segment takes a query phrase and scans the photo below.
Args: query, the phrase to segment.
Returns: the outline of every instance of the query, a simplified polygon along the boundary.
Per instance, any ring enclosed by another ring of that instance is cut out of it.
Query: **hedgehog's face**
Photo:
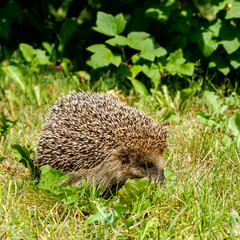
[[[146,153],[139,149],[132,149],[128,148],[126,149],[122,149],[118,150],[115,154],[116,160],[119,161],[118,166],[120,165],[121,166],[121,170],[116,174],[116,178],[118,182],[124,182],[129,178],[133,179],[136,178],[141,178],[148,177],[151,179],[155,179],[161,181],[162,183],[165,179],[163,171],[164,166],[163,159],[164,152],[163,151],[158,153]]]

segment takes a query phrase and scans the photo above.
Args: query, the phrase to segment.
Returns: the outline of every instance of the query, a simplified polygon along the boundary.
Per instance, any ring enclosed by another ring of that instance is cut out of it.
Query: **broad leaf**
[[[166,55],[167,53],[167,51],[162,47],[161,47],[157,44],[155,44],[154,40],[152,38],[148,38],[143,41],[143,48],[141,49],[140,56],[141,57],[145,59],[150,61],[154,61],[155,59],[155,57],[161,57]]]
[[[146,10],[146,15],[149,17],[151,17],[161,22],[164,22],[168,20],[169,14],[170,12],[163,11],[162,9],[158,8],[150,8]]]
[[[73,187],[69,185],[64,187],[59,184],[67,180],[70,176],[65,174],[61,171],[57,170],[54,169],[49,166],[46,165],[41,167],[41,176],[40,181],[38,186],[41,190],[57,199],[62,201],[66,204],[73,204],[77,205],[79,197],[79,196],[82,190],[81,188]]]
[[[183,56],[182,49],[178,49],[178,50],[172,53],[170,53],[169,57],[169,61],[167,64],[167,69],[172,76],[173,74],[173,76],[177,74],[179,75],[183,75],[192,76],[194,71],[194,64],[192,63],[185,63],[186,61],[185,57],[184,59]]]
[[[239,51],[237,51],[232,54],[227,56],[228,61],[229,61],[231,66],[235,69],[239,68],[240,66],[240,62],[239,53],[240,55]]]
[[[36,173],[37,175],[37,171],[35,166],[33,162],[35,161],[30,157],[30,153],[29,152],[26,148],[19,145],[12,145],[11,148],[12,146],[14,156],[18,159],[20,163],[24,165],[24,166],[30,170],[34,178],[35,176]]]
[[[204,56],[207,57],[208,57],[217,49],[219,44],[214,38],[214,34],[210,31],[206,31],[202,33],[202,38],[203,40],[202,45],[200,42],[200,47]]]
[[[240,45],[240,35],[238,29],[229,24],[223,24],[222,29],[221,27],[220,35],[219,35],[222,39],[221,43],[228,54],[232,54],[234,52],[238,49],[239,49]]]
[[[124,46],[128,45],[129,40],[125,37],[124,36],[116,35],[115,37],[108,40],[105,42],[112,46]]]
[[[197,44],[200,50],[203,54],[205,57],[209,57],[218,47],[219,43],[215,38],[216,37],[212,31],[204,29],[205,30],[199,29],[190,34],[189,40]]]
[[[9,65],[5,67],[3,67],[3,69],[7,76],[13,79],[20,87],[24,92],[26,89],[25,79],[23,73],[22,69],[19,67],[15,65]]]
[[[148,77],[149,77],[154,84],[155,89],[157,89],[161,79],[161,76],[160,71],[157,65],[153,63],[152,63],[149,65],[144,64],[142,68],[143,73]]]
[[[182,49],[179,49],[177,50],[169,55],[169,63],[177,65],[180,65],[185,63],[186,59],[184,58],[183,57]]]
[[[48,42],[42,42],[42,45],[46,51],[47,51],[49,55],[51,55],[53,47],[53,44],[51,44]]]
[[[122,13],[119,14],[114,17],[113,15],[102,12],[98,12],[97,15],[97,19],[96,23],[97,27],[93,27],[94,30],[99,32],[105,35],[110,36],[114,36],[120,34],[124,30],[126,23]]]
[[[34,50],[36,51],[36,55],[34,60],[34,64],[39,65],[45,65],[49,63],[50,62],[49,60],[49,56],[46,55],[46,51],[44,50],[38,49]]]
[[[149,179],[147,178],[143,178],[141,179],[128,179],[123,187],[118,191],[118,195],[120,199],[120,203],[125,203],[129,204],[133,201],[138,197],[139,197],[140,193],[147,189],[149,183]]]
[[[59,47],[59,50],[62,51],[66,44],[70,39],[75,31],[77,27],[77,23],[76,18],[71,18],[64,21],[61,26],[60,32],[59,34],[61,43]]]
[[[26,61],[31,62],[33,59],[36,53],[35,49],[31,46],[27,44],[23,43],[22,42],[19,46],[20,51],[22,52],[23,56],[24,57]]]
[[[204,102],[209,108],[213,113],[219,113],[223,114],[224,112],[228,107],[229,106],[223,105],[221,104],[223,104],[223,100],[218,97],[214,92],[206,91],[204,91],[203,102],[204,100]]]
[[[3,136],[4,137],[8,136],[7,135],[14,126],[16,124],[17,120],[13,121],[12,121],[9,119],[7,117],[4,112],[4,108],[3,107],[1,112],[0,119],[0,139]]]
[[[110,49],[108,49],[105,45],[101,44],[95,44],[97,45],[93,45],[87,48],[87,50],[94,53],[91,57],[89,61],[86,63],[95,69],[107,66],[111,64],[112,64],[118,67],[121,63],[121,59],[122,60],[120,55],[113,54]]]
[[[232,133],[235,137],[239,137],[240,139],[240,113],[236,111],[233,116],[229,119],[228,126],[228,127],[232,132]]]
[[[173,170],[167,167],[164,167],[164,175],[167,181],[168,180],[172,180],[175,176],[175,174]]]
[[[214,55],[211,59],[211,61],[209,63],[209,68],[211,68],[215,67],[221,72],[225,75],[226,75],[230,72],[230,68],[227,62],[223,59],[221,59],[215,56]]]
[[[96,221],[99,221],[103,223],[106,222],[109,224],[114,232],[117,232],[116,223],[118,221],[119,217],[117,213],[113,210],[112,209],[108,212],[105,207],[99,204],[98,202],[93,201],[92,200],[91,205],[95,204],[94,208],[97,209],[97,213],[93,215],[89,215],[91,216],[86,220],[86,224],[88,224],[92,223]]]
[[[148,94],[148,92],[146,86],[140,81],[134,78],[130,77],[128,77],[128,78],[131,82],[135,90],[139,95],[143,96],[147,96]]]
[[[228,19],[236,18],[240,18],[240,2],[234,1],[234,3],[233,1],[229,10],[228,10],[225,18]]]
[[[140,65],[135,65],[137,64],[133,65],[130,69],[130,70],[132,74],[132,78],[135,78],[142,70],[142,66]]]
[[[144,40],[148,38],[151,35],[145,32],[132,32],[128,34],[127,39],[129,40],[128,42],[128,46],[134,49],[139,50],[140,50],[140,51],[144,49]]]
[[[118,215],[128,228],[132,226],[134,224],[134,220],[130,220],[126,219],[126,216],[124,215],[123,214],[127,212],[129,209],[129,208],[118,203],[117,203],[113,205],[112,206],[112,207]]]

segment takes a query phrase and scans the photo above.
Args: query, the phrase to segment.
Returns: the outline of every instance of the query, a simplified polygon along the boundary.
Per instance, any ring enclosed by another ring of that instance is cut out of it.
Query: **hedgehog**
[[[110,187],[116,184],[124,184],[127,179],[131,179],[148,177],[151,179],[156,179],[162,182],[165,180],[163,171],[164,165],[163,159],[164,153],[167,147],[167,133],[166,126],[159,124],[140,110],[136,109],[113,97],[103,93],[81,92],[77,93],[73,91],[63,98],[58,100],[56,104],[52,107],[41,132],[37,148],[37,167],[48,165],[57,170],[62,170],[64,173],[71,174],[70,178],[65,184],[71,184],[74,186],[80,186],[82,179],[90,179],[90,182],[94,181],[97,186],[102,185],[105,187]]]

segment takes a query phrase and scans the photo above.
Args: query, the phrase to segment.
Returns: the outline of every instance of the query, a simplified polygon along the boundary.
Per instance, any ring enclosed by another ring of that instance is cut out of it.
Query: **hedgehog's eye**
[[[152,163],[142,163],[140,166],[145,169],[149,169],[154,167],[154,164]]]
[[[154,166],[154,164],[152,163],[148,163],[146,164],[148,169],[151,168],[155,167]]]

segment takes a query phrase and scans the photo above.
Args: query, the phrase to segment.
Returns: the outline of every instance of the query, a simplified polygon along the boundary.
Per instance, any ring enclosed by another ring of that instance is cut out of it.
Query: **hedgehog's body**
[[[55,169],[60,169],[67,173],[72,173],[71,181],[77,186],[83,178],[92,177],[98,185],[104,180],[106,186],[121,182],[125,182],[128,178],[155,177],[164,180],[163,169],[163,155],[167,146],[166,139],[166,131],[164,127],[158,124],[139,110],[132,108],[117,100],[109,96],[103,94],[83,93],[85,92],[78,93],[72,92],[54,106],[53,107],[45,125],[39,141],[37,152],[37,164],[40,166],[45,165],[49,165]]]

